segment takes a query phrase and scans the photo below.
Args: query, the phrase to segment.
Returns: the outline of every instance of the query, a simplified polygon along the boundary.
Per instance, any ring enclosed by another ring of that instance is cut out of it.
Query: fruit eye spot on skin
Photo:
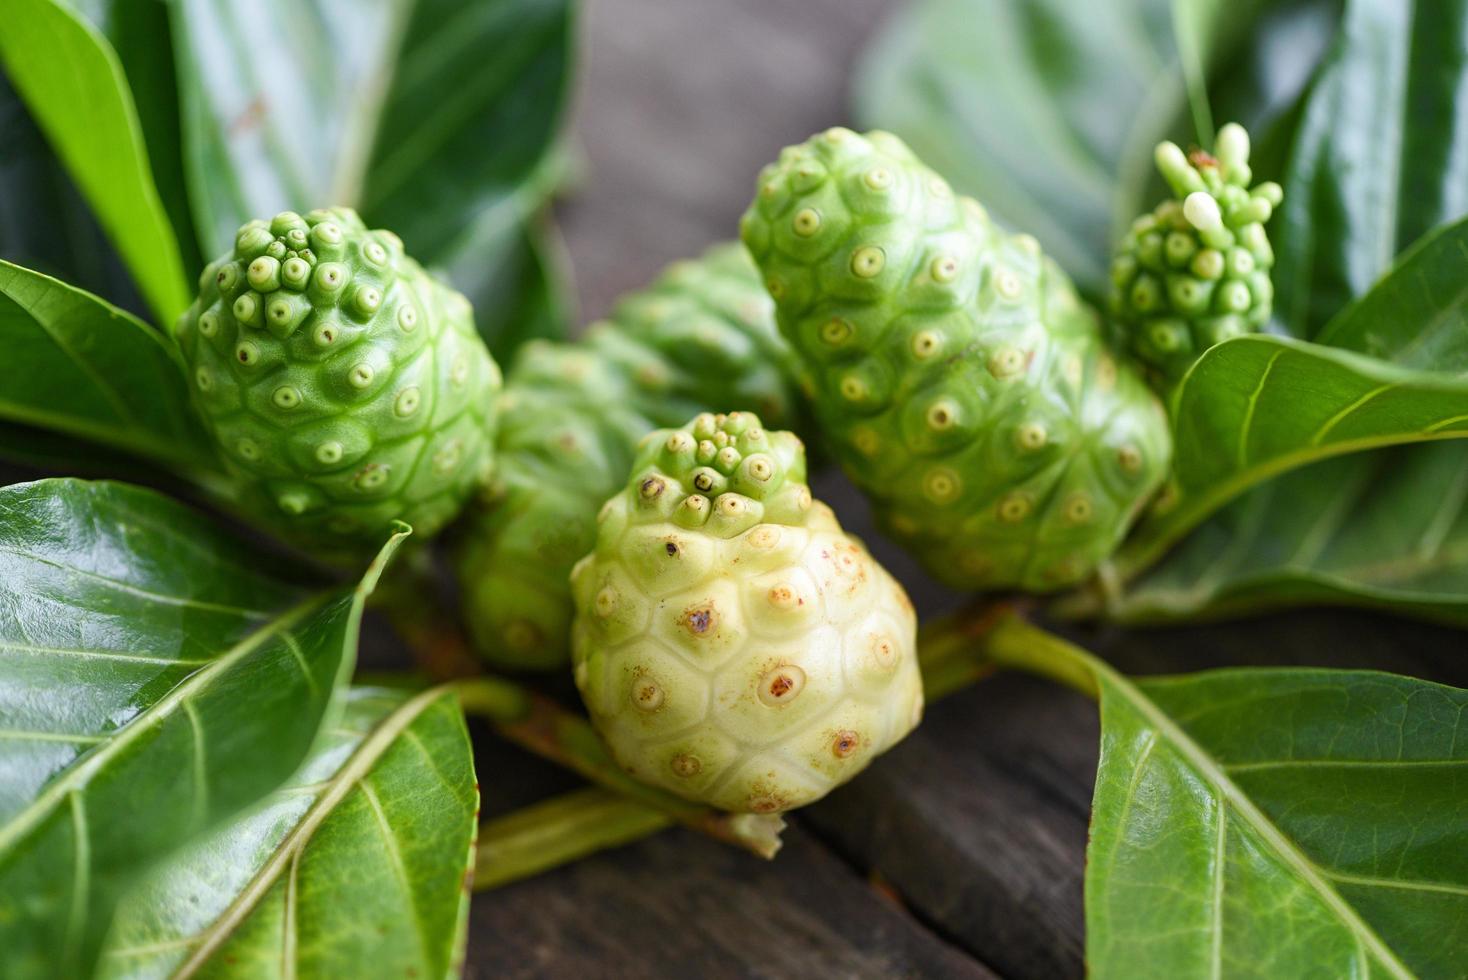
[[[768,672],[760,680],[758,692],[759,701],[769,706],[779,706],[793,701],[801,692],[806,682],[805,672],[797,665],[783,665]]]
[[[847,342],[853,334],[853,328],[849,322],[840,318],[831,318],[821,328],[820,334],[822,340],[830,346],[839,346]]]
[[[1037,423],[1027,423],[1020,426],[1016,433],[1016,442],[1021,449],[1033,451],[1044,447],[1049,439],[1045,427]]]
[[[665,551],[667,556],[676,558],[679,557],[681,553],[678,545],[674,542],[670,540],[665,543]]]
[[[790,609],[804,604],[804,599],[788,584],[782,583],[771,588],[767,594],[770,605],[778,609]]]
[[[663,480],[657,477],[648,477],[643,480],[639,487],[640,496],[645,500],[654,500],[664,492],[666,484]]]
[[[927,413],[927,421],[930,428],[941,431],[951,428],[957,419],[957,406],[950,401],[943,400],[930,407]]]
[[[930,268],[930,274],[935,281],[941,283],[948,283],[954,280],[958,273],[959,265],[956,259],[948,256],[941,256],[934,259]]]
[[[1078,492],[1068,497],[1064,505],[1064,513],[1067,520],[1073,524],[1082,524],[1089,521],[1093,513],[1093,506],[1089,497],[1084,492]]]
[[[844,730],[837,733],[832,743],[832,753],[839,758],[847,758],[855,752],[860,744],[860,738],[857,732],[849,730]]]
[[[998,507],[998,515],[1001,520],[1007,523],[1016,523],[1026,518],[1030,511],[1030,503],[1028,497],[1022,492],[1017,491],[1006,495],[1001,500]]]
[[[401,417],[406,417],[414,414],[419,406],[421,399],[419,388],[411,387],[402,391],[395,401],[394,409],[396,414]]]
[[[717,617],[714,605],[710,602],[702,605],[691,607],[684,612],[679,623],[692,634],[697,637],[703,637],[715,630],[717,626]]]
[[[1027,358],[1024,353],[1015,348],[1007,347],[999,350],[990,358],[988,366],[992,375],[1000,379],[1011,378],[1025,371]]]
[[[853,444],[857,450],[868,456],[874,456],[880,449],[881,441],[876,432],[868,428],[863,428],[856,431],[853,435]]]
[[[631,692],[631,699],[634,706],[638,709],[645,712],[651,712],[660,708],[666,699],[661,685],[650,679],[642,679],[633,684]]]
[[[808,237],[814,234],[819,230],[821,223],[821,216],[813,209],[805,208],[795,214],[792,224],[794,232],[802,237]]]
[[[850,265],[852,273],[859,278],[872,278],[880,274],[885,265],[885,252],[878,246],[862,246],[853,253]]]
[[[999,295],[1004,299],[1012,301],[1018,299],[1022,292],[1022,284],[1018,276],[1011,270],[1002,267],[995,272],[995,287]]]
[[[897,657],[897,648],[892,638],[885,634],[877,634],[873,639],[871,648],[874,659],[877,665],[884,670],[889,670],[896,665]]]
[[[876,167],[866,172],[863,177],[863,183],[872,190],[883,191],[889,188],[893,182],[892,172],[883,167]]]
[[[933,502],[944,503],[952,501],[958,494],[961,487],[961,481],[954,471],[944,468],[937,468],[926,475],[923,485],[925,493]]]
[[[697,757],[686,754],[680,754],[671,759],[671,766],[675,774],[684,778],[689,778],[698,774],[701,770],[701,762]]]

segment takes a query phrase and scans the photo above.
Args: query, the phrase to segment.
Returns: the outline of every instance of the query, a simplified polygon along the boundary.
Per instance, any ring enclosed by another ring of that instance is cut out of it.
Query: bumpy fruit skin
[[[1271,316],[1273,290],[1270,272],[1275,259],[1264,226],[1283,197],[1279,185],[1268,181],[1249,189],[1252,173],[1248,164],[1249,138],[1243,127],[1231,123],[1219,129],[1215,157],[1196,150],[1190,156],[1168,141],[1156,147],[1156,164],[1177,197],[1136,220],[1112,259],[1110,307],[1114,323],[1135,355],[1153,370],[1156,385],[1164,390],[1181,378],[1201,353],[1221,341],[1260,329]]]
[[[175,328],[195,404],[235,478],[241,506],[291,544],[331,560],[349,560],[374,551],[392,520],[408,522],[420,536],[432,535],[452,518],[490,470],[501,373],[474,328],[471,309],[465,297],[425,273],[389,231],[369,231],[352,210],[336,208],[249,222],[239,230],[234,249],[207,267],[200,280],[200,294]]]
[[[682,428],[651,433],[643,443],[629,482],[601,511],[595,548],[572,572],[577,613],[572,638],[576,680],[593,721],[619,763],[638,778],[690,799],[735,812],[775,813],[809,803],[850,778],[917,726],[923,706],[913,609],[901,587],[841,528],[828,508],[810,497],[801,442],[789,432],[769,432],[750,412],[701,416]]]
[[[569,633],[573,610],[568,577],[573,564],[593,546],[598,508],[624,484],[637,442],[652,429],[679,424],[697,412],[719,406],[756,410],[777,425],[793,425],[802,406],[792,354],[775,329],[773,307],[744,248],[733,243],[716,246],[700,258],[671,265],[651,287],[623,298],[610,320],[591,325],[580,344],[531,343],[518,356],[503,393],[495,477],[482,504],[473,507],[456,551],[458,576],[463,588],[463,615],[480,654],[500,666],[541,669],[561,668],[569,659]]]
[[[1168,471],[1171,445],[1166,413],[1137,372],[1108,354],[1095,313],[1082,304],[1067,277],[1030,236],[1003,233],[974,199],[958,196],[896,137],[879,131],[863,136],[838,127],[788,149],[760,175],[756,198],[742,220],[742,234],[776,302],[779,326],[803,359],[820,427],[850,477],[868,494],[883,525],[918,557],[935,577],[958,588],[1052,590],[1081,581],[1110,553]]]

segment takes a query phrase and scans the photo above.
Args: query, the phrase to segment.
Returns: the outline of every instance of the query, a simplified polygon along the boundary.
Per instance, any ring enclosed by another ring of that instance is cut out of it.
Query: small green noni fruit
[[[899,585],[809,492],[802,444],[792,433],[767,431],[752,413],[701,415],[683,428],[653,432],[643,441],[628,483],[600,511],[595,547],[572,572],[576,609],[573,637],[575,678],[592,719],[619,763],[638,778],[690,799],[735,812],[776,813],[811,802],[850,778],[917,726],[923,706],[912,605]]]
[[[502,398],[495,476],[483,502],[473,505],[456,550],[464,617],[479,653],[499,665],[543,669],[562,667],[569,659],[569,631],[573,610],[568,577],[572,566],[595,541],[597,509],[624,483],[637,441],[653,428],[679,424],[697,412],[723,406],[755,410],[779,425],[791,425],[801,408],[793,357],[774,326],[773,307],[745,250],[735,243],[715,246],[699,259],[673,263],[651,287],[622,298],[610,319],[591,326],[580,344],[530,343],[517,358]]]
[[[1162,389],[1179,379],[1203,351],[1224,340],[1260,329],[1271,316],[1273,290],[1270,272],[1275,259],[1264,226],[1282,200],[1281,186],[1269,181],[1250,188],[1249,137],[1241,125],[1229,124],[1219,129],[1214,156],[1198,151],[1186,154],[1172,142],[1159,143],[1155,154],[1157,166],[1176,196],[1135,221],[1113,257],[1110,307],[1115,324],[1134,353],[1157,373]]]
[[[1004,233],[972,198],[958,196],[896,137],[879,131],[862,136],[838,127],[788,149],[760,175],[756,198],[742,220],[742,234],[777,304],[778,324],[804,361],[820,427],[849,475],[872,499],[879,519],[939,579],[956,587],[1052,590],[1080,581],[1111,553],[1168,471],[1171,445],[1166,413],[1137,372],[1108,353],[1096,315],[1080,301],[1069,279],[1029,235]]]
[[[462,295],[424,272],[390,231],[368,230],[351,209],[335,208],[248,222],[240,229],[233,250],[208,266],[200,280],[200,294],[175,328],[196,406],[236,481],[240,506],[288,542],[336,561],[372,553],[394,519],[411,524],[418,535],[431,535],[454,517],[475,486],[487,480],[492,456],[500,372],[474,327],[471,307]]]

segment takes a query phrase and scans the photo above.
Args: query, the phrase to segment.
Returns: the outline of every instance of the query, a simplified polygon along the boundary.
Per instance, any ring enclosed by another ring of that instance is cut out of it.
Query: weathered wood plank
[[[906,977],[991,978],[996,975],[933,935],[798,828],[791,828],[778,861],[772,864],[680,830],[476,898],[472,909],[468,975],[501,978],[562,977]]]

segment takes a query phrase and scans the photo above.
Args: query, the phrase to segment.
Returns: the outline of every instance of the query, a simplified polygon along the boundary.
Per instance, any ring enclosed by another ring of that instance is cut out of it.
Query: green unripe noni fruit
[[[637,441],[654,428],[677,425],[699,411],[721,406],[754,410],[778,425],[792,425],[801,407],[791,353],[775,329],[772,303],[744,249],[736,243],[716,246],[699,259],[674,263],[650,287],[622,298],[610,319],[593,325],[579,344],[536,342],[525,346],[510,373],[503,398],[494,480],[482,504],[474,505],[456,550],[464,617],[480,654],[503,667],[556,668],[567,663],[573,609],[568,578],[571,567],[595,542],[597,509],[624,483]]]
[[[573,634],[575,678],[594,722],[619,763],[639,778],[688,798],[735,812],[775,813],[809,803],[850,778],[912,730],[921,717],[923,694],[916,659],[915,614],[903,590],[809,493],[802,443],[789,432],[769,432],[750,412],[700,416],[683,428],[654,432],[643,441],[628,484],[601,511],[595,547],[573,570],[576,616]]]
[[[1198,151],[1186,154],[1172,142],[1159,143],[1155,154],[1157,166],[1176,195],[1133,223],[1113,258],[1110,308],[1119,331],[1136,356],[1156,371],[1162,388],[1178,380],[1204,350],[1224,340],[1260,329],[1271,316],[1273,291],[1270,273],[1275,260],[1264,227],[1283,196],[1279,185],[1268,181],[1250,188],[1249,139],[1243,127],[1230,123],[1219,130],[1214,156]]]
[[[1163,408],[1135,370],[1108,354],[1095,313],[1082,304],[1068,279],[1030,236],[1005,234],[974,199],[958,196],[896,137],[879,131],[863,136],[838,127],[788,149],[761,174],[756,198],[742,220],[742,234],[777,305],[778,324],[804,361],[820,426],[848,474],[872,499],[880,521],[940,579],[959,588],[1056,589],[1084,579],[1114,548],[1168,471],[1171,437]]]
[[[372,552],[392,520],[406,521],[421,535],[431,535],[452,518],[490,469],[500,374],[473,325],[472,312],[466,298],[424,272],[390,231],[369,231],[352,210],[336,208],[249,222],[240,229],[233,250],[207,267],[200,281],[200,294],[175,328],[195,404],[236,481],[240,505],[287,541],[331,559],[345,559]]]

